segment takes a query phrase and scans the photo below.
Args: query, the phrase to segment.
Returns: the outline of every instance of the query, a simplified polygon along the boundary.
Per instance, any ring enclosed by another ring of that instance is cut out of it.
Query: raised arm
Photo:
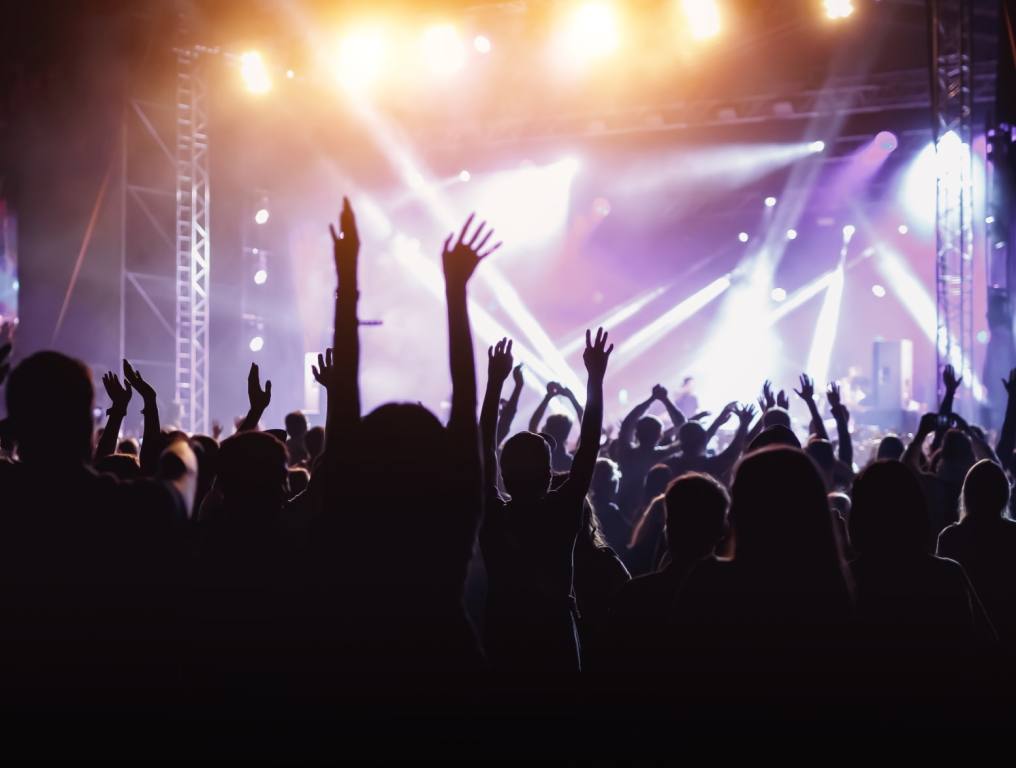
[[[955,395],[962,382],[962,377],[957,377],[954,367],[950,364],[945,366],[942,376],[945,392],[938,411],[939,415],[948,417],[952,415]],[[948,419],[940,419],[936,428],[932,446],[933,451],[939,447],[949,427],[939,425],[948,425]]]
[[[586,405],[581,426],[579,443],[565,487],[580,496],[586,496],[592,477],[594,468],[599,452],[603,413],[603,381],[613,345],[607,346],[608,334],[601,329],[597,331],[595,339],[591,338],[590,330],[586,332],[586,348],[583,358],[588,373]]]
[[[484,492],[487,499],[498,494],[497,485],[498,406],[503,385],[512,369],[513,358],[511,353],[512,341],[503,338],[496,346],[488,348],[488,370],[486,390],[482,405],[480,418],[484,484]]]
[[[1013,451],[1016,447],[1016,367],[1010,371],[1008,380],[1003,379],[1002,383],[1007,393],[1007,402],[1003,424],[996,448],[996,452],[1004,467],[1008,467]]]
[[[753,404],[749,403],[742,406],[735,406],[733,412],[739,420],[738,427],[732,440],[725,450],[711,460],[710,470],[718,478],[727,475],[737,461],[744,449],[751,422],[756,412]]]
[[[652,393],[654,398],[662,403],[667,412],[671,422],[673,430],[678,430],[687,420],[685,416],[675,404],[669,399],[667,390],[662,385],[658,384],[653,387]]]
[[[145,381],[138,370],[133,368],[126,358],[123,362],[123,370],[125,381],[142,396],[144,422],[142,442],[140,453],[140,464],[143,475],[153,476],[158,468],[158,460],[163,448],[162,442],[161,427],[157,401],[157,393],[151,385]]]
[[[529,432],[538,433],[546,410],[551,400],[563,392],[560,384],[552,381],[547,383],[546,393],[532,415],[529,424]]]
[[[338,231],[329,223],[329,228],[333,244],[333,256],[337,279],[333,334],[334,366],[327,389],[328,395],[325,447],[326,452],[337,450],[340,446],[339,435],[349,436],[360,422],[361,408],[358,382],[359,360],[359,322],[357,313],[359,296],[357,271],[360,242],[355,217],[348,200],[344,196]]]
[[[119,378],[114,372],[110,371],[102,376],[102,382],[111,402],[111,407],[106,411],[108,419],[100,439],[96,447],[94,460],[116,453],[119,434],[133,391],[130,381],[125,381],[125,385],[121,385]]]
[[[809,410],[811,420],[810,433],[819,438],[825,440],[829,439],[828,435],[814,399],[814,381],[804,373],[799,378],[801,390],[794,390],[797,395],[804,401]]]
[[[261,388],[258,364],[252,363],[248,376],[248,391],[249,409],[247,414],[237,429],[237,432],[257,431],[260,420],[271,401],[272,384],[270,380],[266,380],[264,388]]]
[[[648,399],[636,405],[625,417],[621,424],[619,432],[618,441],[624,448],[628,448],[632,446],[636,424],[645,414],[656,398],[652,394]]]
[[[732,401],[725,406],[706,430],[705,442],[706,446],[716,435],[720,427],[726,423],[734,413],[738,405],[737,401]]]
[[[518,405],[524,383],[522,371],[522,363],[514,367],[512,375],[514,383],[513,391],[501,409],[498,420],[495,446],[500,445],[510,432],[511,426],[518,411]]]
[[[570,402],[576,413],[577,419],[580,424],[583,420],[584,412],[583,406],[580,404],[575,395],[570,388],[562,387],[560,394]]]
[[[838,458],[849,467],[853,468],[853,453],[852,440],[849,428],[849,413],[847,409],[842,403],[839,385],[830,382],[827,392],[827,399],[837,426],[838,444]]]
[[[917,472],[924,472],[920,459],[923,454],[923,446],[928,435],[935,431],[939,420],[938,415],[933,413],[923,414],[919,424],[918,429],[913,439],[907,447],[902,457],[902,461]]]

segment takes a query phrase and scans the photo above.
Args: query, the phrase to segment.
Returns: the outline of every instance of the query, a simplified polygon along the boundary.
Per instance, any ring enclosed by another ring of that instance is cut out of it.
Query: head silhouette
[[[57,352],[46,351],[34,354],[24,360],[11,372],[6,387],[6,396],[9,424],[13,438],[18,443],[20,456],[25,463],[68,463],[85,462],[90,458],[92,443],[92,409],[94,394],[90,372],[83,363]]]
[[[777,406],[766,411],[763,416],[763,426],[767,428],[775,426],[781,426],[791,430],[792,426],[790,415],[785,409]]]
[[[315,459],[323,450],[325,433],[322,427],[316,426],[307,430],[304,440],[306,449],[311,460]]]
[[[1004,471],[992,461],[986,459],[978,462],[967,473],[962,490],[962,517],[974,520],[985,520],[1000,519],[1009,503],[1010,489],[1008,479]]]
[[[669,466],[665,464],[657,464],[650,469],[645,478],[643,494],[643,500],[647,503],[664,492],[672,477],[672,472]]]
[[[590,487],[591,494],[600,502],[606,502],[613,501],[617,495],[621,476],[617,463],[610,459],[601,458],[596,461]]]
[[[672,557],[676,560],[698,560],[710,555],[727,532],[727,517],[730,501],[727,491],[720,483],[710,476],[698,473],[687,473],[670,483],[665,495],[666,509],[667,541]]]
[[[651,415],[645,415],[638,420],[635,429],[635,433],[639,446],[645,448],[651,448],[656,446],[662,436],[663,428],[662,422],[656,417]]]
[[[501,455],[501,473],[505,488],[512,497],[524,500],[539,498],[547,493],[551,479],[551,449],[547,441],[539,435],[529,432],[521,432],[508,439],[505,443]]]
[[[286,414],[284,422],[286,431],[291,438],[300,439],[304,437],[308,430],[308,424],[305,415],[299,410]]]
[[[812,459],[820,469],[827,473],[832,471],[835,461],[835,454],[831,442],[826,439],[811,437],[808,442],[805,451]]]
[[[879,460],[870,465],[859,474],[853,486],[852,504],[848,529],[852,547],[863,556],[886,557],[912,556],[929,550],[929,520],[925,497],[916,476],[908,466],[894,460]]]
[[[544,431],[554,439],[555,446],[563,450],[567,445],[567,441],[573,425],[571,419],[562,414],[553,414],[547,417],[544,426]]]
[[[275,437],[265,432],[242,432],[227,439],[221,443],[217,457],[218,474],[217,479],[226,503],[249,506],[252,512],[261,509],[277,511],[287,495],[286,489],[288,456],[285,445]]]
[[[879,460],[885,459],[892,460],[899,460],[903,455],[905,448],[902,440],[897,435],[888,435],[883,438],[878,445],[876,457]]]
[[[801,448],[800,442],[797,437],[790,428],[782,425],[774,425],[765,429],[755,437],[749,447],[749,452],[754,452],[770,446],[781,446],[795,448]]]
[[[682,453],[687,456],[702,456],[705,452],[707,443],[706,434],[706,430],[697,422],[687,421],[679,428],[679,437]]]
[[[99,458],[95,463],[96,472],[111,474],[122,480],[133,480],[141,477],[141,470],[136,456],[123,453],[115,453]]]
[[[965,476],[966,472],[974,465],[975,459],[971,442],[968,436],[958,430],[950,429],[945,435],[939,455],[939,467],[949,473],[954,475]]]

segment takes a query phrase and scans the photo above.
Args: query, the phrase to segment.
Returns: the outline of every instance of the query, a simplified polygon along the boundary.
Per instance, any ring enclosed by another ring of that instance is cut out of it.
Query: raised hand
[[[747,428],[754,417],[756,410],[753,404],[747,403],[742,405],[740,404],[735,405],[733,412],[739,420],[742,428]]]
[[[106,392],[111,401],[112,405],[110,410],[121,414],[125,414],[129,403],[131,399],[133,391],[130,381],[125,381],[125,386],[121,384],[117,375],[111,371],[102,376],[102,382]]]
[[[555,397],[563,393],[563,388],[561,384],[557,382],[551,381],[547,383],[546,389],[547,397]]]
[[[330,222],[329,227],[333,242],[333,254],[337,277],[341,286],[345,280],[350,280],[355,287],[357,260],[360,246],[360,242],[354,214],[347,198],[343,196],[343,204],[339,219],[339,228],[338,233]]]
[[[156,392],[152,386],[144,380],[139,371],[131,366],[128,360],[123,359],[123,367],[124,379],[135,390],[141,395],[146,404],[154,401],[157,397]]]
[[[834,382],[828,385],[826,396],[832,411],[835,413],[842,408],[841,394],[839,385]]]
[[[259,367],[256,363],[252,363],[248,376],[248,395],[251,412],[263,413],[270,404],[272,385],[270,380],[266,380],[263,390],[260,383]]]
[[[784,390],[780,390],[776,396],[776,403],[777,407],[783,408],[784,410],[788,410],[790,405],[789,401],[789,397]]]
[[[512,340],[503,337],[496,345],[488,348],[488,379],[500,385],[508,378],[512,371],[514,361],[512,355]]]
[[[918,433],[926,435],[932,433],[937,429],[939,422],[939,414],[933,413],[926,413],[921,418],[919,424]]]
[[[575,401],[576,399],[574,394],[570,388],[561,386],[559,394],[571,401]]]
[[[213,420],[212,425],[212,437],[217,441],[219,440],[223,432],[223,427],[221,423],[217,420]]]
[[[707,410],[703,410],[696,413],[689,417],[687,421],[700,421],[706,418],[711,415],[711,412]]]
[[[776,406],[776,401],[773,393],[771,381],[767,379],[764,381],[763,386],[762,394],[758,399],[761,410],[764,412]]]
[[[333,359],[333,348],[327,348],[324,354],[318,354],[318,363],[316,367],[312,365],[311,370],[312,374],[317,382],[328,391],[332,388],[335,382],[334,378],[336,370]]]
[[[515,386],[522,388],[524,381],[522,371],[523,364],[519,362],[514,368],[512,373],[513,379]]]
[[[499,242],[484,250],[493,233],[493,229],[487,228],[485,232],[486,222],[482,222],[467,240],[467,236],[475,214],[470,214],[453,245],[454,233],[449,234],[444,244],[442,259],[446,285],[464,288],[480,262],[499,248],[503,244]]]
[[[950,364],[947,364],[943,370],[943,383],[947,391],[954,392],[958,389],[962,382],[962,376],[957,377],[954,367]]]
[[[652,389],[652,395],[653,399],[662,401],[667,399],[668,395],[667,389],[659,384],[655,384]]]
[[[1016,368],[1014,368],[1010,371],[1008,379],[1002,379],[1002,383],[1009,397],[1016,395]]]
[[[805,374],[802,373],[799,378],[800,386],[800,390],[793,390],[802,400],[811,401],[814,399],[814,381]]]
[[[601,327],[596,334],[595,340],[592,339],[590,330],[586,330],[586,348],[583,354],[583,361],[591,379],[602,380],[605,374],[610,354],[614,347],[613,343],[607,348],[608,335]]]

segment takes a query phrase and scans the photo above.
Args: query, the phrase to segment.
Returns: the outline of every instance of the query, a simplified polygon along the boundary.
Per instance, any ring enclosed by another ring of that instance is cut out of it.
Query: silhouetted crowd
[[[676,404],[659,385],[625,417],[614,437],[603,428],[603,388],[613,347],[603,329],[585,334],[585,398],[552,381],[526,431],[511,431],[526,376],[506,338],[488,349],[486,385],[480,406],[466,286],[493,250],[491,229],[470,220],[443,247],[452,394],[447,425],[418,403],[391,403],[360,413],[357,267],[360,245],[352,210],[345,200],[337,229],[331,228],[337,277],[334,342],[312,371],[327,393],[326,426],[311,429],[299,411],[286,417],[284,430],[259,427],[273,391],[255,364],[247,375],[250,410],[231,437],[192,435],[162,427],[156,391],[128,361],[102,378],[110,403],[104,428],[94,440],[92,375],[81,362],[56,352],[38,352],[9,370],[0,354],[8,410],[0,468],[0,700],[7,725],[65,722],[107,723],[91,733],[101,747],[151,731],[167,756],[204,748],[247,755],[266,744],[286,755],[358,749],[378,754],[483,748],[508,756],[543,743],[672,748],[692,733],[808,723],[815,727],[1001,725],[1012,721],[1012,652],[1016,635],[1016,524],[1009,519],[1016,426],[1016,370],[1005,383],[1011,398],[996,446],[952,411],[960,381],[950,367],[939,413],[925,415],[911,440],[884,436],[871,460],[858,471],[849,415],[835,384],[825,394],[837,435],[828,435],[812,379],[802,374],[797,392],[812,417],[803,445],[789,416],[789,396],[766,382],[756,403],[730,403],[712,420],[685,391]],[[139,398],[145,420],[142,440],[120,439],[122,421]],[[571,417],[546,411],[558,396],[570,403],[580,427],[573,447]],[[79,742],[43,748],[74,755]]]

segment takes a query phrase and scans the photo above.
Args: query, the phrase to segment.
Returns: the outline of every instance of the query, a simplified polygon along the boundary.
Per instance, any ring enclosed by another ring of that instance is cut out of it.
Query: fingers
[[[460,232],[457,240],[457,244],[462,244],[465,236],[475,216],[475,213],[470,213],[463,226]]]
[[[333,365],[333,348],[326,348],[326,364],[330,369]]]
[[[315,370],[312,365],[312,370],[324,371],[325,367],[325,360],[324,356],[320,352],[317,356],[318,365]]]
[[[348,197],[344,196],[342,210],[340,216],[341,233],[343,238],[347,237],[355,241],[358,237],[355,215],[349,202]]]
[[[482,260],[486,258],[492,254],[496,251],[504,244],[500,241],[482,254],[478,254],[478,258]]]
[[[271,395],[272,388],[272,384],[271,380],[266,380],[265,385],[264,392],[267,398],[270,399]]]
[[[508,338],[506,352],[508,355],[512,355],[513,340],[509,339]]]
[[[478,227],[474,232],[473,235],[466,244],[470,249],[477,250],[483,245],[474,247],[486,224],[486,221],[482,221]],[[487,233],[487,239],[490,235],[490,232]],[[486,238],[484,238],[484,242],[486,242]]]
[[[340,238],[333,225],[329,222],[329,229],[333,242],[339,242]]]
[[[589,329],[587,329],[585,334],[586,338],[586,345],[587,349],[592,347],[591,337],[591,333]]]
[[[448,235],[444,243],[443,249],[445,253],[449,253],[451,249],[451,243],[454,235],[453,233]]]

